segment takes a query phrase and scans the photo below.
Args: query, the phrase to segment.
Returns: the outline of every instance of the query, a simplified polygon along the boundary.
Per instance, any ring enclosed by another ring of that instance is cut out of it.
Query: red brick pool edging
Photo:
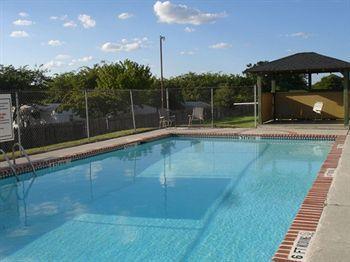
[[[344,144],[346,136],[337,136],[327,157],[318,173],[317,177],[302,204],[290,227],[272,260],[276,262],[287,262],[304,261],[305,256],[311,240],[315,233],[323,211],[328,192],[332,182],[334,172],[337,167],[342,151],[342,145]]]
[[[33,162],[35,169],[42,169],[62,164],[121,149],[136,144],[153,141],[159,139],[172,136],[201,137],[227,137],[241,139],[261,138],[266,139],[281,139],[326,140],[334,140],[332,148],[322,166],[313,184],[292,223],[290,227],[272,260],[276,262],[287,262],[303,261],[307,248],[312,237],[315,232],[324,207],[324,205],[333,177],[334,171],[337,167],[342,151],[342,144],[344,144],[346,136],[332,135],[296,134],[243,134],[228,132],[229,133],[213,132],[203,132],[199,133],[185,132],[175,132],[167,134],[155,135],[146,138],[138,139],[128,142],[115,145],[64,156],[46,160],[44,159]],[[15,166],[17,174],[22,174],[31,171],[28,163]],[[9,168],[0,168],[0,179],[13,176],[11,169]]]

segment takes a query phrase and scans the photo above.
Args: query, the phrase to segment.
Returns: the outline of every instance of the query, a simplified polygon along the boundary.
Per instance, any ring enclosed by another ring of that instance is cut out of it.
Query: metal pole
[[[167,87],[166,89],[166,101],[167,113],[167,117],[169,117],[169,113],[170,109],[169,106],[169,91]]]
[[[163,73],[163,61],[162,46],[163,42],[165,39],[165,37],[164,36],[160,36],[160,61],[161,77],[161,108],[163,111],[164,107],[164,90]]]
[[[89,123],[89,117],[88,102],[87,92],[85,89],[84,93],[85,97],[85,104],[86,120],[86,127],[87,137],[89,140],[90,136]]]
[[[19,113],[20,115],[19,106],[19,101],[18,92],[15,93],[16,107],[16,118],[17,126],[18,142],[21,146],[22,145],[21,140],[20,122],[20,117]]]
[[[257,100],[256,102],[257,98],[257,93],[256,89],[257,87],[258,86],[254,85],[254,125],[256,129],[257,125],[257,111],[256,113],[257,109]]]
[[[136,131],[136,127],[135,118],[134,110],[133,99],[132,90],[129,90],[130,94],[131,109],[133,124],[134,131]]]
[[[211,126],[213,129],[214,125],[214,108],[213,93],[213,88],[211,88]]]

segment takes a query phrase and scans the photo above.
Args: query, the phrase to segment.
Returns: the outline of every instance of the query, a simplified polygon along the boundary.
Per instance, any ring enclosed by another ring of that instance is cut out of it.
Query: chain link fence
[[[164,90],[164,108],[161,108],[161,90],[101,90],[97,89],[82,91],[84,90],[57,93],[50,91],[22,91],[0,92],[1,93],[11,94],[13,103],[12,107],[14,123],[15,141],[1,143],[0,147],[9,153],[14,143],[19,142],[27,149],[47,146],[99,136],[127,130],[135,131],[173,126],[212,127],[253,127],[255,119],[254,90],[253,86],[234,88],[225,86],[218,88],[173,88]]]

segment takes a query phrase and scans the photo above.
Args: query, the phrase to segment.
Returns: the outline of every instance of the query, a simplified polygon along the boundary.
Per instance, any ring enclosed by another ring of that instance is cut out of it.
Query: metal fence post
[[[214,125],[214,108],[213,93],[213,88],[211,88],[211,126],[213,129]]]
[[[169,91],[167,87],[166,90],[166,104],[168,115],[169,118],[169,109],[170,111],[169,104]]]
[[[257,111],[256,113],[257,109],[257,93],[256,89],[257,87],[255,84],[253,88],[254,90],[254,125],[256,129],[257,125]]]
[[[17,127],[18,143],[22,145],[21,141],[21,137],[20,122],[20,117],[19,113],[20,113],[19,109],[20,109],[19,105],[19,101],[18,92],[15,93],[16,107],[16,117]]]
[[[87,90],[84,90],[85,100],[85,104],[86,120],[86,127],[87,137],[89,140],[90,136],[89,123],[89,116],[88,103]]]
[[[133,99],[132,90],[129,90],[130,94],[131,110],[133,123],[134,131],[136,131],[136,126],[135,119],[134,108]]]

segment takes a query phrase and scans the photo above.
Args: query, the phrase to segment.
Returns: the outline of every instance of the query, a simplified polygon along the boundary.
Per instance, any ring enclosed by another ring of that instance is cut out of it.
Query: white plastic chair
[[[321,120],[322,118],[322,112],[323,106],[323,102],[316,102],[313,107],[313,111],[317,114],[321,116]]]
[[[193,110],[192,115],[188,115],[189,119],[189,126],[192,125],[193,120],[199,120],[200,123],[204,121],[204,108],[202,107],[197,107],[193,108]]]
[[[168,112],[164,109],[160,109],[158,110],[159,116],[159,128],[172,126],[175,121],[175,115],[170,115],[170,112]]]

